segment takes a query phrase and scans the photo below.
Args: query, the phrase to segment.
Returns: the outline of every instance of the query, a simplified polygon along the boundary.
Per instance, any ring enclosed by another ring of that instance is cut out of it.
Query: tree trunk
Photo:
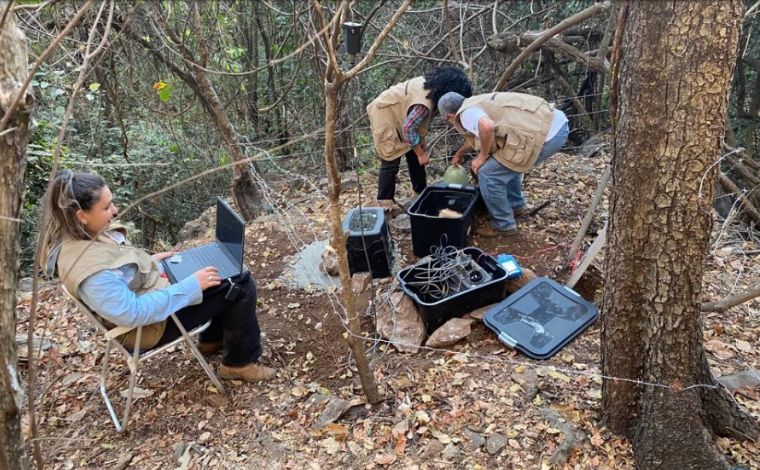
[[[628,380],[607,379],[603,384],[603,404],[608,427],[631,438],[638,468],[687,468],[701,469],[728,468],[728,461],[713,442],[714,434],[755,439],[759,436],[757,423],[740,411],[711,375],[703,350],[700,311],[702,279],[709,236],[716,165],[712,165],[718,155],[743,8],[742,0],[715,0],[696,2],[627,2],[628,16],[619,26],[624,29],[616,80],[617,105],[615,110],[613,173],[602,335],[603,374]]]
[[[0,128],[0,240],[4,240],[0,246],[0,468],[29,469],[29,463],[21,434],[20,421],[21,386],[16,368],[17,364],[15,341],[16,288],[18,264],[21,202],[24,190],[25,154],[30,135],[29,123],[35,100],[29,89],[16,108],[11,110],[10,119],[5,128]],[[27,61],[26,38],[16,26],[13,13],[7,10],[10,6],[8,2],[0,1],[0,18],[7,13],[0,27],[0,116],[4,115],[19,92],[27,74]]]
[[[356,310],[352,289],[346,250],[346,236],[341,227],[341,221],[339,200],[340,190],[340,177],[335,157],[335,133],[337,114],[337,105],[338,93],[341,87],[342,82],[326,82],[325,87],[325,158],[328,181],[328,197],[330,205],[332,237],[332,244],[338,255],[343,301],[346,311],[348,330],[347,342],[354,356],[362,385],[362,388],[369,403],[378,403],[380,399],[374,377],[369,366],[364,346],[360,339],[361,329]]]

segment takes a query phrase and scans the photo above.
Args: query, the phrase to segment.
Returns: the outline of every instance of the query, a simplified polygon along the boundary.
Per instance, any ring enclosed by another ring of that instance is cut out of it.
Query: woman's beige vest
[[[57,271],[59,276],[69,293],[79,299],[78,289],[81,283],[90,276],[101,270],[116,269],[121,266],[133,264],[137,267],[136,277],[130,284],[130,289],[139,294],[166,287],[171,283],[165,278],[161,277],[158,266],[148,254],[137,248],[127,245],[116,244],[106,235],[102,235],[95,241],[79,240],[63,241],[57,261]],[[157,344],[166,329],[166,320],[163,321],[143,326],[140,344],[141,350],[149,349]],[[117,337],[117,341],[130,350],[134,350],[137,330],[136,329]],[[105,327],[110,329],[118,326],[102,318],[99,318]]]
[[[532,95],[507,92],[499,92],[474,96],[465,100],[456,115],[456,128],[462,134],[469,145],[476,150],[480,150],[480,142],[478,138],[461,127],[459,115],[467,109],[476,107],[482,109],[494,123],[494,141],[490,150],[491,155],[503,165],[516,172],[525,173],[533,166],[543,146],[552,122],[554,113],[550,104],[543,99]]]
[[[431,111],[417,130],[421,137],[427,134],[435,105],[426,96],[430,91],[424,89],[424,77],[417,77],[393,86],[382,93],[366,107],[369,118],[375,147],[380,158],[387,161],[391,161],[398,158],[409,150],[409,144],[402,139],[402,126],[411,107],[417,104],[422,104]]]

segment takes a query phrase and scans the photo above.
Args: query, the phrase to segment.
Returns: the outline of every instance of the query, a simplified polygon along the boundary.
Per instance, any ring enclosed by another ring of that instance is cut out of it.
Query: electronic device
[[[162,266],[170,281],[176,283],[191,275],[200,269],[210,266],[218,267],[221,279],[227,279],[238,275],[242,273],[245,221],[226,203],[217,196],[217,206],[215,236],[215,242],[188,249],[162,261]]]

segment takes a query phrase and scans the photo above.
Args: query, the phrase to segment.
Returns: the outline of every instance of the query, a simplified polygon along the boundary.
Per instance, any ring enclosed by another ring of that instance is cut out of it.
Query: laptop
[[[218,267],[222,280],[236,276],[242,273],[245,222],[227,203],[217,196],[217,205],[215,237],[214,242],[185,250],[162,261],[163,269],[172,283],[178,282],[207,266]]]

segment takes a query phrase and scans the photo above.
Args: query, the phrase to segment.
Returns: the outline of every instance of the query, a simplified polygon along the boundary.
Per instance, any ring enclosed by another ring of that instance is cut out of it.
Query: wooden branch
[[[757,284],[755,284],[745,291],[735,295],[728,297],[716,302],[707,302],[701,304],[701,312],[724,312],[731,308],[749,301],[760,296],[760,283]]]
[[[70,32],[89,9],[94,0],[87,0],[86,2],[64,28],[39,57],[29,72],[27,78],[21,87],[18,93],[6,110],[5,114],[0,121],[0,131],[4,130],[22,97],[26,96],[26,91],[29,85],[42,63],[57,46],[66,35]]]
[[[575,94],[575,91],[564,75],[551,54],[546,54],[546,60],[557,79],[566,91],[567,96],[569,96],[582,122],[584,128],[591,129],[593,128],[593,122],[582,103]]]
[[[585,215],[580,228],[572,244],[566,259],[566,265],[574,259],[580,248],[583,239],[593,219],[593,216],[602,199],[606,187],[611,177],[612,168],[609,164],[599,181],[590,205]]]
[[[564,20],[555,26],[546,31],[521,53],[513,61],[501,76],[493,90],[494,92],[502,91],[515,71],[527,57],[540,48],[541,46],[555,35],[583,21],[607,10],[610,6],[609,0],[601,3],[597,3],[583,11]]]
[[[760,185],[760,178],[748,169],[746,165],[742,161],[742,160],[732,155],[728,155],[726,160],[731,166],[732,170],[734,170],[750,183],[751,185],[755,186]]]
[[[760,227],[760,211],[744,196],[743,192],[729,177],[722,173],[719,176],[719,182],[727,192],[732,193],[739,201],[747,216],[756,224]]]
[[[589,68],[598,72],[605,72],[609,70],[609,64],[602,58],[598,58],[585,53],[561,39],[556,37],[550,37],[539,46],[554,52],[564,55],[581,64]],[[526,32],[519,35],[500,33],[489,37],[486,44],[492,49],[503,52],[518,49],[524,44],[531,43],[541,38],[544,32]]]

